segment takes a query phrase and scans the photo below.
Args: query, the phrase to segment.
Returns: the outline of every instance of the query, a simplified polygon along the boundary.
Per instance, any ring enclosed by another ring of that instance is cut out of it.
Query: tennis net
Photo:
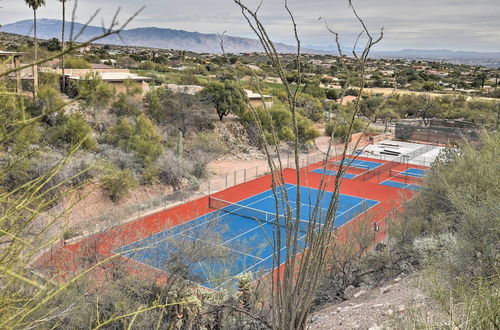
[[[389,172],[391,178],[398,178],[406,181],[417,182],[421,182],[423,178],[424,177],[415,174],[409,173],[405,173],[400,171],[394,170],[390,170],[390,174]]]
[[[283,214],[279,214],[277,222],[276,219],[276,214],[257,209],[247,206],[236,203],[234,203],[210,196],[209,197],[209,207],[212,209],[219,210],[223,212],[240,216],[244,217],[261,222],[269,223],[274,225],[279,224],[281,227],[286,228],[285,220],[285,216]],[[299,220],[299,232],[307,233],[309,225],[309,221],[303,220]],[[322,224],[317,224],[315,229],[321,228]],[[296,224],[292,222],[292,227]]]

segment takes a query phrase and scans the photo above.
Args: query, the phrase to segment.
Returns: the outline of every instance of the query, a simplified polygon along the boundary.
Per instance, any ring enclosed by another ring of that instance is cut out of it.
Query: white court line
[[[347,212],[351,210],[361,204],[365,202],[364,198],[363,200],[353,206],[340,214],[339,216],[341,216]],[[363,212],[364,214],[364,211]]]
[[[219,212],[219,210],[215,210],[195,218],[173,227],[171,227],[139,240],[133,242],[118,249],[125,248],[133,244],[137,244],[148,239],[152,239],[156,236],[160,235],[179,226],[186,225],[190,222],[199,219],[203,217],[207,217],[207,221],[203,221],[203,222],[195,226],[188,226],[188,228],[175,234],[156,241],[146,246],[146,247],[153,246],[168,239],[170,239],[174,237],[184,233],[190,230],[212,222],[220,219],[220,218],[229,216],[229,213],[225,213],[216,218],[210,219],[209,215]],[[249,199],[262,194],[266,193],[272,189],[267,190],[255,195],[254,195],[245,199]],[[247,205],[251,205],[261,201],[269,197],[270,196],[266,196]],[[115,250],[112,252],[116,253]]]
[[[408,186],[412,184],[410,184],[404,183],[392,180],[390,178],[380,183],[382,185],[384,184],[382,183],[388,182],[388,181],[397,183],[401,184],[405,184],[404,185],[403,187],[398,187],[391,185],[384,185],[386,186],[398,189],[405,189],[410,190],[412,189],[407,189]],[[416,186],[418,185],[413,185]]]
[[[262,259],[263,258],[259,257],[246,253],[242,252],[243,251],[236,250],[232,248],[222,245],[223,244],[230,241],[225,241],[221,244],[212,243],[199,238],[196,238],[185,234],[183,235],[191,239],[203,242],[204,243],[215,246],[218,246],[223,248],[229,250],[245,255],[258,259]]]
[[[230,281],[247,272],[259,265],[263,263],[269,259],[274,257],[275,255],[276,254],[272,254],[267,257],[251,266],[246,268],[242,271],[226,281],[222,283],[219,287],[226,284]],[[271,269],[269,270],[265,270],[266,272],[260,277],[262,277],[274,270],[271,264]],[[299,237],[298,240],[302,240],[306,235]],[[282,251],[287,248],[285,246],[280,249],[280,251]],[[283,264],[281,261],[277,261],[279,262],[278,267]],[[303,251],[302,249],[301,252]],[[276,255],[277,257],[277,252]]]

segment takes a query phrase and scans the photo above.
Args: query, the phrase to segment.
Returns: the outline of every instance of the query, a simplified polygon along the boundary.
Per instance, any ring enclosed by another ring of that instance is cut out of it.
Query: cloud
[[[385,37],[379,48],[380,50],[408,48],[492,51],[500,51],[500,7],[497,0],[365,0],[356,0],[355,4],[358,12],[372,31],[376,32],[383,26],[385,30]],[[146,5],[145,11],[132,23],[131,27],[148,26],[164,27],[209,33],[219,33],[225,31],[231,35],[253,37],[237,6],[230,0],[80,0],[78,8],[78,21],[85,21],[96,8],[101,8],[100,18],[95,23],[100,24],[102,18],[108,22],[118,6],[122,7],[122,17],[125,18],[142,5]],[[289,5],[294,13],[299,26],[299,33],[304,44],[328,45],[333,43],[333,39],[318,18],[323,17],[336,31],[340,32],[345,45],[350,46],[361,28],[347,4],[347,0],[289,0]],[[289,20],[283,6],[283,0],[265,0],[259,14],[275,41],[292,43],[294,39]],[[2,0],[0,4],[0,23],[4,24],[32,17],[32,13],[21,0]],[[60,3],[56,1],[48,1],[47,6],[39,11],[38,16],[46,18],[60,18]],[[244,2],[255,9],[260,0],[248,0]],[[71,0],[67,3],[71,8],[76,0]]]

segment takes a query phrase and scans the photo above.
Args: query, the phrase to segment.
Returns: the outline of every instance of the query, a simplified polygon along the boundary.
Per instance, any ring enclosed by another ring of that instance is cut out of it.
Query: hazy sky
[[[492,51],[500,51],[500,0],[354,0],[356,8],[371,30],[376,33],[381,27],[385,27],[385,38],[376,50],[397,50],[405,48]],[[226,30],[228,35],[254,37],[242,18],[241,13],[232,0],[78,0],[77,21],[86,21],[94,10],[100,8],[101,12],[95,23],[100,26],[102,18],[108,22],[118,6],[122,7],[122,19],[144,4],[146,8],[130,27],[155,26],[207,33],[220,33]],[[333,45],[333,37],[329,35],[319,17],[324,17],[333,28],[340,32],[343,45],[349,47],[361,28],[353,19],[347,0],[289,0],[289,4],[297,19],[300,36],[304,45]],[[293,43],[293,36],[289,20],[283,7],[283,0],[263,0],[264,4],[260,10],[261,16],[273,38],[277,41]],[[24,0],[0,0],[0,24],[5,24],[32,17],[32,13],[24,4]],[[45,18],[60,18],[60,2],[55,0],[47,0],[47,6],[39,10],[38,17]],[[259,0],[247,0],[246,2],[251,8],[257,4]],[[75,0],[68,0],[68,8],[72,8]]]

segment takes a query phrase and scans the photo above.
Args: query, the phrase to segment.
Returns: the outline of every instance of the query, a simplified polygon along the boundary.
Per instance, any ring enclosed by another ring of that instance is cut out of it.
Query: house
[[[140,76],[136,74],[131,73],[129,69],[120,69],[104,64],[92,64],[91,69],[65,69],[65,75],[68,81],[79,81],[84,79],[88,74],[97,73],[103,81],[107,82],[113,86],[117,94],[126,92],[126,87],[125,82],[129,81],[133,82],[136,87],[141,90],[143,95],[150,91],[149,82],[153,80],[152,78]],[[44,68],[40,68],[40,71],[62,74],[61,69]]]
[[[203,90],[204,88],[203,86],[193,85],[183,85],[171,84],[162,85],[174,93],[179,93],[193,95]]]
[[[15,80],[14,89],[17,94],[23,92],[22,87],[22,80],[31,80],[35,85],[34,92],[38,84],[37,74],[38,72],[37,64],[27,69],[22,70],[18,70],[21,66],[20,60],[22,56],[27,55],[27,53],[21,52],[16,52],[0,51],[0,73],[6,72],[12,70],[16,70],[6,76],[6,80]]]
[[[126,82],[132,82],[142,93],[140,94],[144,95],[150,91],[149,82],[153,80],[152,78],[140,76],[129,72],[114,72],[111,70],[97,71],[89,70],[89,72],[96,72],[104,82],[108,83],[112,85],[114,89],[116,94],[125,93],[127,90]],[[68,80],[79,81],[85,79],[88,72],[83,75],[67,74],[66,76]],[[123,71],[129,71],[127,70],[120,70]]]
[[[346,105],[352,102],[358,98],[356,96],[348,95],[342,98],[337,100],[336,102],[343,105]]]
[[[254,107],[261,107],[265,105],[268,108],[272,107],[273,103],[273,97],[269,95],[267,95],[256,93],[250,90],[245,90],[245,92],[249,101],[250,105]]]

